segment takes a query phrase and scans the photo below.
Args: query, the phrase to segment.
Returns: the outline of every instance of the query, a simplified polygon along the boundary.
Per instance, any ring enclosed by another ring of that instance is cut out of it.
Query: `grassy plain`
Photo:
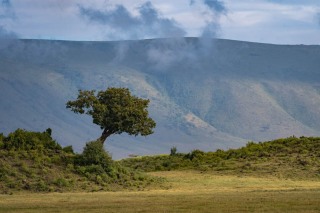
[[[255,177],[228,175],[211,172],[202,173],[198,171],[164,171],[162,172],[154,172],[148,174],[167,178],[168,190],[155,190],[135,192],[124,191],[120,192],[71,193],[49,193],[45,194],[27,193],[8,195],[0,195],[0,212],[311,212],[320,212],[320,181],[310,181],[281,179],[269,177]]]

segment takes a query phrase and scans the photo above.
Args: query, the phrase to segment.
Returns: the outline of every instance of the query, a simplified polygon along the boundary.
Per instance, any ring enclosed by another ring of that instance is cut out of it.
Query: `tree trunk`
[[[107,138],[108,137],[113,133],[110,132],[106,129],[104,129],[102,134],[98,140],[103,144],[104,144],[104,143]]]

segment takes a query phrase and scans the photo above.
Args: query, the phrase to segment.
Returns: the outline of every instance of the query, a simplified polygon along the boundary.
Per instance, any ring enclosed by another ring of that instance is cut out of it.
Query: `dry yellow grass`
[[[172,171],[168,172],[153,172],[149,174],[156,176],[165,177],[170,183],[172,187],[171,191],[198,191],[211,193],[212,192],[238,192],[253,191],[292,190],[315,190],[320,189],[320,181],[301,180],[297,180],[279,179],[275,177],[269,177],[265,178],[245,176],[223,175],[215,173],[204,173],[193,171]]]
[[[198,172],[188,171],[175,171],[171,172],[160,172],[152,173],[152,175],[166,177],[172,189],[167,190],[158,190],[135,192],[109,192],[87,193],[62,193],[38,194],[0,195],[0,211],[3,212],[320,212],[320,182],[312,181],[295,181],[263,178],[227,176],[222,176],[215,174],[202,174]]]

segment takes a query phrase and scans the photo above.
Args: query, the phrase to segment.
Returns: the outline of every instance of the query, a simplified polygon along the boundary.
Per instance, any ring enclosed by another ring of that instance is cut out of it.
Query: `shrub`
[[[4,145],[3,138],[4,140],[4,136],[3,133],[0,133],[0,149],[2,149]]]
[[[105,173],[105,169],[100,165],[87,165],[89,166],[85,166],[85,173],[94,174],[98,174],[100,175]]]
[[[60,187],[69,187],[70,185],[70,183],[67,179],[63,178],[59,178],[55,179],[53,183],[57,186]]]
[[[174,146],[173,146],[170,151],[170,156],[173,156],[177,154],[177,148]]]
[[[93,142],[88,142],[84,148],[83,153],[79,155],[78,156],[75,160],[75,164],[77,165],[84,166],[99,165],[105,170],[106,170],[110,167],[112,163],[112,159],[110,155],[104,150],[103,145],[100,141],[91,141]]]
[[[61,150],[61,146],[53,140],[49,132],[30,132],[25,130],[19,129],[15,130],[17,131],[11,133],[6,137],[3,138],[3,148],[8,150],[12,149],[17,150],[42,150],[46,149],[55,150]]]
[[[200,150],[196,149],[197,150],[193,150],[190,154],[189,152],[185,157],[191,160],[195,159],[196,158],[200,160],[202,160],[205,154],[206,153]]]
[[[67,153],[74,154],[74,151],[72,145],[68,146],[67,146],[63,148],[63,151]]]
[[[42,180],[37,181],[36,183],[34,183],[32,187],[34,191],[42,192],[46,192],[49,191],[49,186]]]

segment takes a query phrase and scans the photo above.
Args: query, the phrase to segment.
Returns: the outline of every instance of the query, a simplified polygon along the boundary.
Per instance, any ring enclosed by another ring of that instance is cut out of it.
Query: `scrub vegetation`
[[[320,180],[320,138],[306,137],[302,137],[298,138],[293,136],[285,139],[280,139],[272,141],[256,143],[250,142],[244,147],[238,149],[220,150],[213,152],[204,152],[200,150],[195,150],[186,154],[177,152],[177,148],[173,147],[168,155],[147,156],[125,159],[120,162],[125,166],[133,169],[147,172],[160,171],[183,170],[196,170],[206,172],[214,172],[223,174],[227,174],[253,176],[272,176],[280,178],[301,179],[309,179]]]
[[[48,129],[44,132],[31,132],[19,129],[5,137],[2,133],[0,139],[0,194],[10,194],[21,191],[40,192],[55,192],[78,191],[102,191],[135,190],[141,190],[161,184],[164,181],[160,178],[152,177],[125,167],[118,163],[112,160],[110,154],[104,150],[102,143],[99,141],[88,142],[81,154],[74,153],[71,146],[62,147],[55,141],[51,138],[51,129]]]
[[[41,132],[32,132],[19,129],[6,136],[0,133],[0,212],[151,212],[319,212],[320,184],[320,166],[319,162],[320,154],[320,138],[295,137],[260,143],[249,142],[246,146],[238,149],[220,150],[213,152],[206,152],[195,150],[189,153],[179,153],[177,147],[173,147],[167,155],[137,157],[114,162],[109,153],[104,150],[101,141],[93,141],[86,144],[81,154],[74,153],[71,146],[61,147],[51,136],[51,129]]]

